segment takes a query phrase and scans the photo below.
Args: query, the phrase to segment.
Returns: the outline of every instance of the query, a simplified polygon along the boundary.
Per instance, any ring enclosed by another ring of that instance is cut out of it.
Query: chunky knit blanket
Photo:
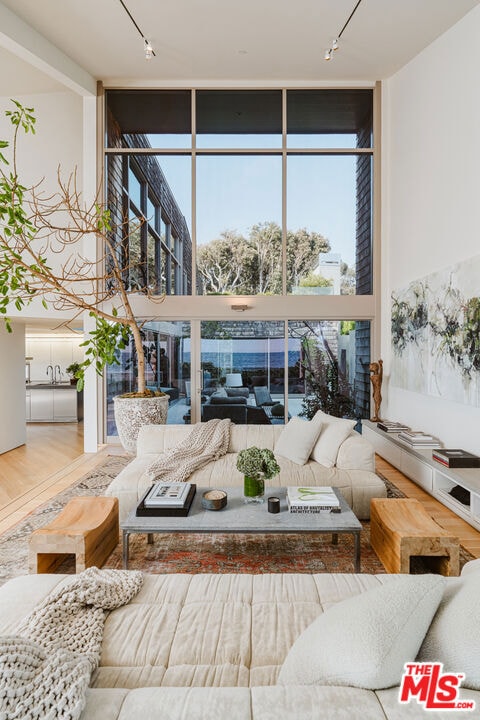
[[[205,423],[196,423],[187,437],[173,448],[161,454],[159,458],[147,469],[147,477],[153,482],[185,482],[192,473],[209,462],[217,459],[226,453],[229,447],[231,422],[229,419],[213,419]]]
[[[76,576],[69,582],[54,589],[18,627],[16,635],[0,637],[0,720],[77,720],[84,709],[91,674],[98,666],[105,619],[109,611],[130,601],[139,591],[143,582],[142,573],[135,571],[101,570],[92,567]]]

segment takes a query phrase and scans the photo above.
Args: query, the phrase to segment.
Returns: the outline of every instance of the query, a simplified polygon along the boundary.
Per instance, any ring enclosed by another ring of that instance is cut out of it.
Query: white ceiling
[[[142,39],[118,0],[0,0],[3,4],[93,76],[108,85],[133,84],[147,86],[158,84],[223,83],[229,85],[292,82],[318,83],[332,81],[337,83],[381,80],[393,74],[478,4],[480,0],[363,0],[345,31],[332,61],[324,62],[324,51],[338,34],[356,4],[356,0],[202,0],[124,0],[142,31],[152,43],[157,56],[148,62],[144,59]],[[7,59],[3,50],[0,55],[1,71],[0,94],[18,93],[12,58]],[[49,84],[35,76],[40,91]],[[20,74],[18,81],[23,93],[25,82]],[[26,69],[19,65],[18,73]]]

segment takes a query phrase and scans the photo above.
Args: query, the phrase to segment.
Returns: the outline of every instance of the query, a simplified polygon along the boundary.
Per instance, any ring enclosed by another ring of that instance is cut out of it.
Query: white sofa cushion
[[[278,683],[284,685],[345,685],[370,689],[380,689],[398,685],[403,672],[404,663],[415,659],[427,630],[440,602],[445,584],[444,577],[434,575],[414,576],[404,575],[385,585],[341,602],[329,609],[314,621],[298,638],[290,650],[279,673]]]
[[[350,434],[356,424],[355,420],[340,419],[329,415],[321,411],[317,411],[313,419],[322,422],[322,428],[319,436],[312,450],[311,457],[320,464],[326,467],[332,467],[335,465],[339,449],[342,444]]]
[[[306,421],[298,417],[294,417],[287,423],[275,444],[274,451],[275,455],[279,455],[286,458],[299,465],[304,465],[308,460],[313,447],[320,433],[322,426],[321,418],[315,418],[310,421]]]
[[[465,673],[466,677],[463,683],[463,687],[480,690],[480,623],[478,619],[478,610],[480,594],[480,571],[473,566],[461,578],[457,579],[446,588],[442,601],[427,633],[417,659],[422,662],[442,661],[444,665],[444,672]]]

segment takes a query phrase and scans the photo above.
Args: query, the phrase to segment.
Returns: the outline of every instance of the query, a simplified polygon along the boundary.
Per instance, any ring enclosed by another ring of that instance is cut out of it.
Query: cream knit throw
[[[146,471],[148,478],[153,482],[185,482],[194,471],[204,466],[209,462],[217,459],[226,453],[229,448],[231,423],[230,419],[213,419],[207,422],[195,424],[187,437],[173,448],[163,453]]]
[[[85,695],[92,671],[98,667],[105,618],[108,611],[127,603],[138,593],[143,582],[142,573],[135,571],[102,570],[92,567],[74,577],[71,582],[54,589],[17,628],[17,635],[0,637],[0,720],[77,720],[85,705]]]

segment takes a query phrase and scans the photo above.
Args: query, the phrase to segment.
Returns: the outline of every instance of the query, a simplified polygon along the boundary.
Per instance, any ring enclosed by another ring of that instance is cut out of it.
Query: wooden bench
[[[32,532],[29,544],[29,568],[31,573],[45,573],[54,571],[68,555],[74,555],[76,572],[80,572],[91,566],[101,567],[119,541],[119,528],[118,499],[113,497],[97,496],[80,496],[72,498],[55,519],[47,525]]]
[[[388,572],[395,573],[411,573],[411,559],[418,557],[427,558],[432,571],[447,575],[459,575],[459,539],[442,528],[432,519],[418,500],[407,498],[384,499],[374,498],[371,502],[370,542],[372,547]]]

